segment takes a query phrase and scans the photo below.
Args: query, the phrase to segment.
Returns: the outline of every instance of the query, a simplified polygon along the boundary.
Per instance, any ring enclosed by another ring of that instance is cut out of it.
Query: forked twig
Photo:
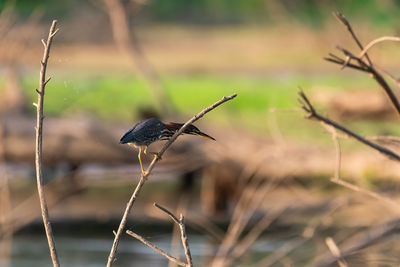
[[[184,217],[181,213],[180,215],[180,219],[179,219],[167,209],[156,203],[154,203],[154,206],[158,208],[168,214],[171,218],[179,227],[181,235],[181,239],[183,247],[184,247],[186,259],[187,261],[187,266],[193,267],[193,263],[190,250],[184,222]]]
[[[339,12],[334,12],[335,17],[344,25],[351,35],[354,40],[361,50],[363,50],[363,47],[361,43],[354,32],[349,22],[344,16],[344,15]],[[370,66],[372,65],[372,63],[368,55],[366,53],[365,56]]]
[[[364,49],[361,43],[355,34],[350,24],[346,18],[340,13],[336,12],[334,14],[339,21],[343,24],[350,33],[352,37],[362,51],[358,57],[349,51],[340,47],[336,47],[345,55],[345,60],[339,57],[330,53],[328,58],[323,58],[330,62],[341,65],[343,67],[348,67],[362,71],[370,74],[382,88],[391,102],[398,115],[400,115],[400,104],[396,96],[393,91],[389,85],[373,64],[367,53],[368,49],[378,42],[383,40],[376,39],[372,42]],[[393,76],[389,74],[389,77],[395,80],[398,85],[400,83]],[[368,64],[361,59],[365,56],[367,60]],[[390,37],[381,37],[384,39]],[[353,60],[356,63],[352,63]]]
[[[359,192],[386,203],[398,209],[400,203],[369,190],[360,187],[340,179],[340,175],[341,156],[340,145],[337,139],[338,137],[336,130],[337,129],[342,131],[349,136],[377,150],[392,159],[400,160],[399,156],[390,150],[384,147],[378,145],[367,140],[367,138],[364,138],[354,133],[335,122],[332,121],[318,114],[315,110],[311,103],[306,96],[303,91],[298,91],[301,98],[300,101],[304,110],[309,114],[308,117],[310,119],[316,119],[327,125],[327,127],[332,127],[333,129],[328,129],[332,135],[333,140],[335,145],[336,157],[336,163],[335,174],[331,181],[332,182],[345,187],[356,192]]]
[[[35,159],[36,173],[38,193],[39,197],[42,214],[42,217],[45,229],[51,255],[53,266],[60,266],[55,245],[54,237],[52,231],[46,199],[45,194],[43,183],[42,172],[42,143],[43,121],[43,108],[45,89],[46,84],[50,80],[46,79],[46,69],[50,51],[51,46],[53,38],[58,31],[56,28],[57,21],[53,20],[48,36],[47,41],[42,40],[44,47],[44,51],[43,58],[41,62],[40,78],[39,85],[39,89],[36,90],[38,94],[38,101],[36,105],[37,111],[36,137],[35,148]]]
[[[238,94],[234,94],[228,97],[224,97],[212,105],[206,108],[193,117],[184,124],[169,140],[162,148],[155,158],[153,159],[148,168],[145,175],[142,174],[138,183],[130,199],[127,204],[119,226],[118,230],[115,235],[112,247],[108,258],[107,267],[109,267],[113,264],[119,241],[126,224],[128,216],[134,203],[144,184],[151,172],[157,162],[161,159],[163,154],[186,128],[190,124],[196,121],[202,117],[207,113],[224,103],[235,98]]]

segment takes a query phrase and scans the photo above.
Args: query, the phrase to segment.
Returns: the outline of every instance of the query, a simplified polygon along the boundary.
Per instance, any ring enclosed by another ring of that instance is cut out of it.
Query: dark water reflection
[[[102,237],[69,236],[64,234],[56,236],[56,244],[60,260],[63,266],[84,266],[88,267],[93,266],[105,266],[109,251],[112,243],[112,238],[100,236]],[[33,234],[15,236],[13,240],[13,249],[11,262],[11,266],[20,267],[39,267],[52,266],[49,255],[47,242],[44,235]],[[166,259],[138,241],[126,236],[120,242],[118,252],[118,258],[114,266],[167,266],[168,263]],[[190,246],[193,258],[197,266],[205,266],[209,255],[213,253],[217,247],[209,242],[204,236],[191,234],[189,237]],[[171,234],[158,234],[155,236],[144,236],[150,241],[155,244],[160,248],[166,251],[170,250]],[[261,252],[269,252],[279,244],[260,240],[254,247]],[[181,258],[184,259],[183,249],[180,250]],[[2,265],[0,260],[0,267]]]

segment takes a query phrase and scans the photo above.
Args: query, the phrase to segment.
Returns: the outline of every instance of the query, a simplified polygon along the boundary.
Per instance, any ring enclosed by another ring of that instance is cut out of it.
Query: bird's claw
[[[148,175],[149,173],[149,171],[143,170],[142,171],[142,176],[144,177]],[[146,178],[147,180],[147,177]]]
[[[156,158],[159,160],[161,160],[161,156],[160,158],[159,153],[154,152],[150,152],[150,154],[151,154]]]

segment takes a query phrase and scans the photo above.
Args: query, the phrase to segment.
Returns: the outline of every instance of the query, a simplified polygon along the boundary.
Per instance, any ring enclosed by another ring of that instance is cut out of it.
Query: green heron
[[[123,135],[119,142],[122,144],[127,144],[131,146],[139,149],[138,157],[142,172],[144,176],[146,173],[143,168],[141,159],[141,155],[142,149],[147,156],[147,149],[150,144],[156,141],[161,140],[168,140],[185,124],[181,123],[176,123],[172,122],[166,123],[161,122],[158,118],[150,118],[149,119],[143,120],[139,122]],[[196,127],[191,124],[186,127],[183,133],[187,134],[196,135],[210,139],[215,140],[214,138],[202,132]],[[156,156],[157,156],[157,153],[150,152]]]

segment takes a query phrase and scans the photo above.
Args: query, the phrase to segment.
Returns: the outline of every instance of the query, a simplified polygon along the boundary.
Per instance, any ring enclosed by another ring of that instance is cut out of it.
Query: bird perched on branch
[[[161,140],[168,140],[185,124],[181,123],[176,123],[172,122],[166,123],[161,122],[158,118],[149,118],[149,119],[143,120],[139,122],[123,135],[119,142],[122,144],[127,144],[131,146],[139,149],[138,157],[142,172],[144,176],[146,173],[142,164],[141,157],[142,149],[147,156],[147,149],[150,144],[156,141]],[[190,124],[186,128],[183,133],[186,134],[196,135],[210,139],[215,140],[214,138],[202,132],[194,125]],[[157,157],[159,155],[153,152],[149,152]]]

